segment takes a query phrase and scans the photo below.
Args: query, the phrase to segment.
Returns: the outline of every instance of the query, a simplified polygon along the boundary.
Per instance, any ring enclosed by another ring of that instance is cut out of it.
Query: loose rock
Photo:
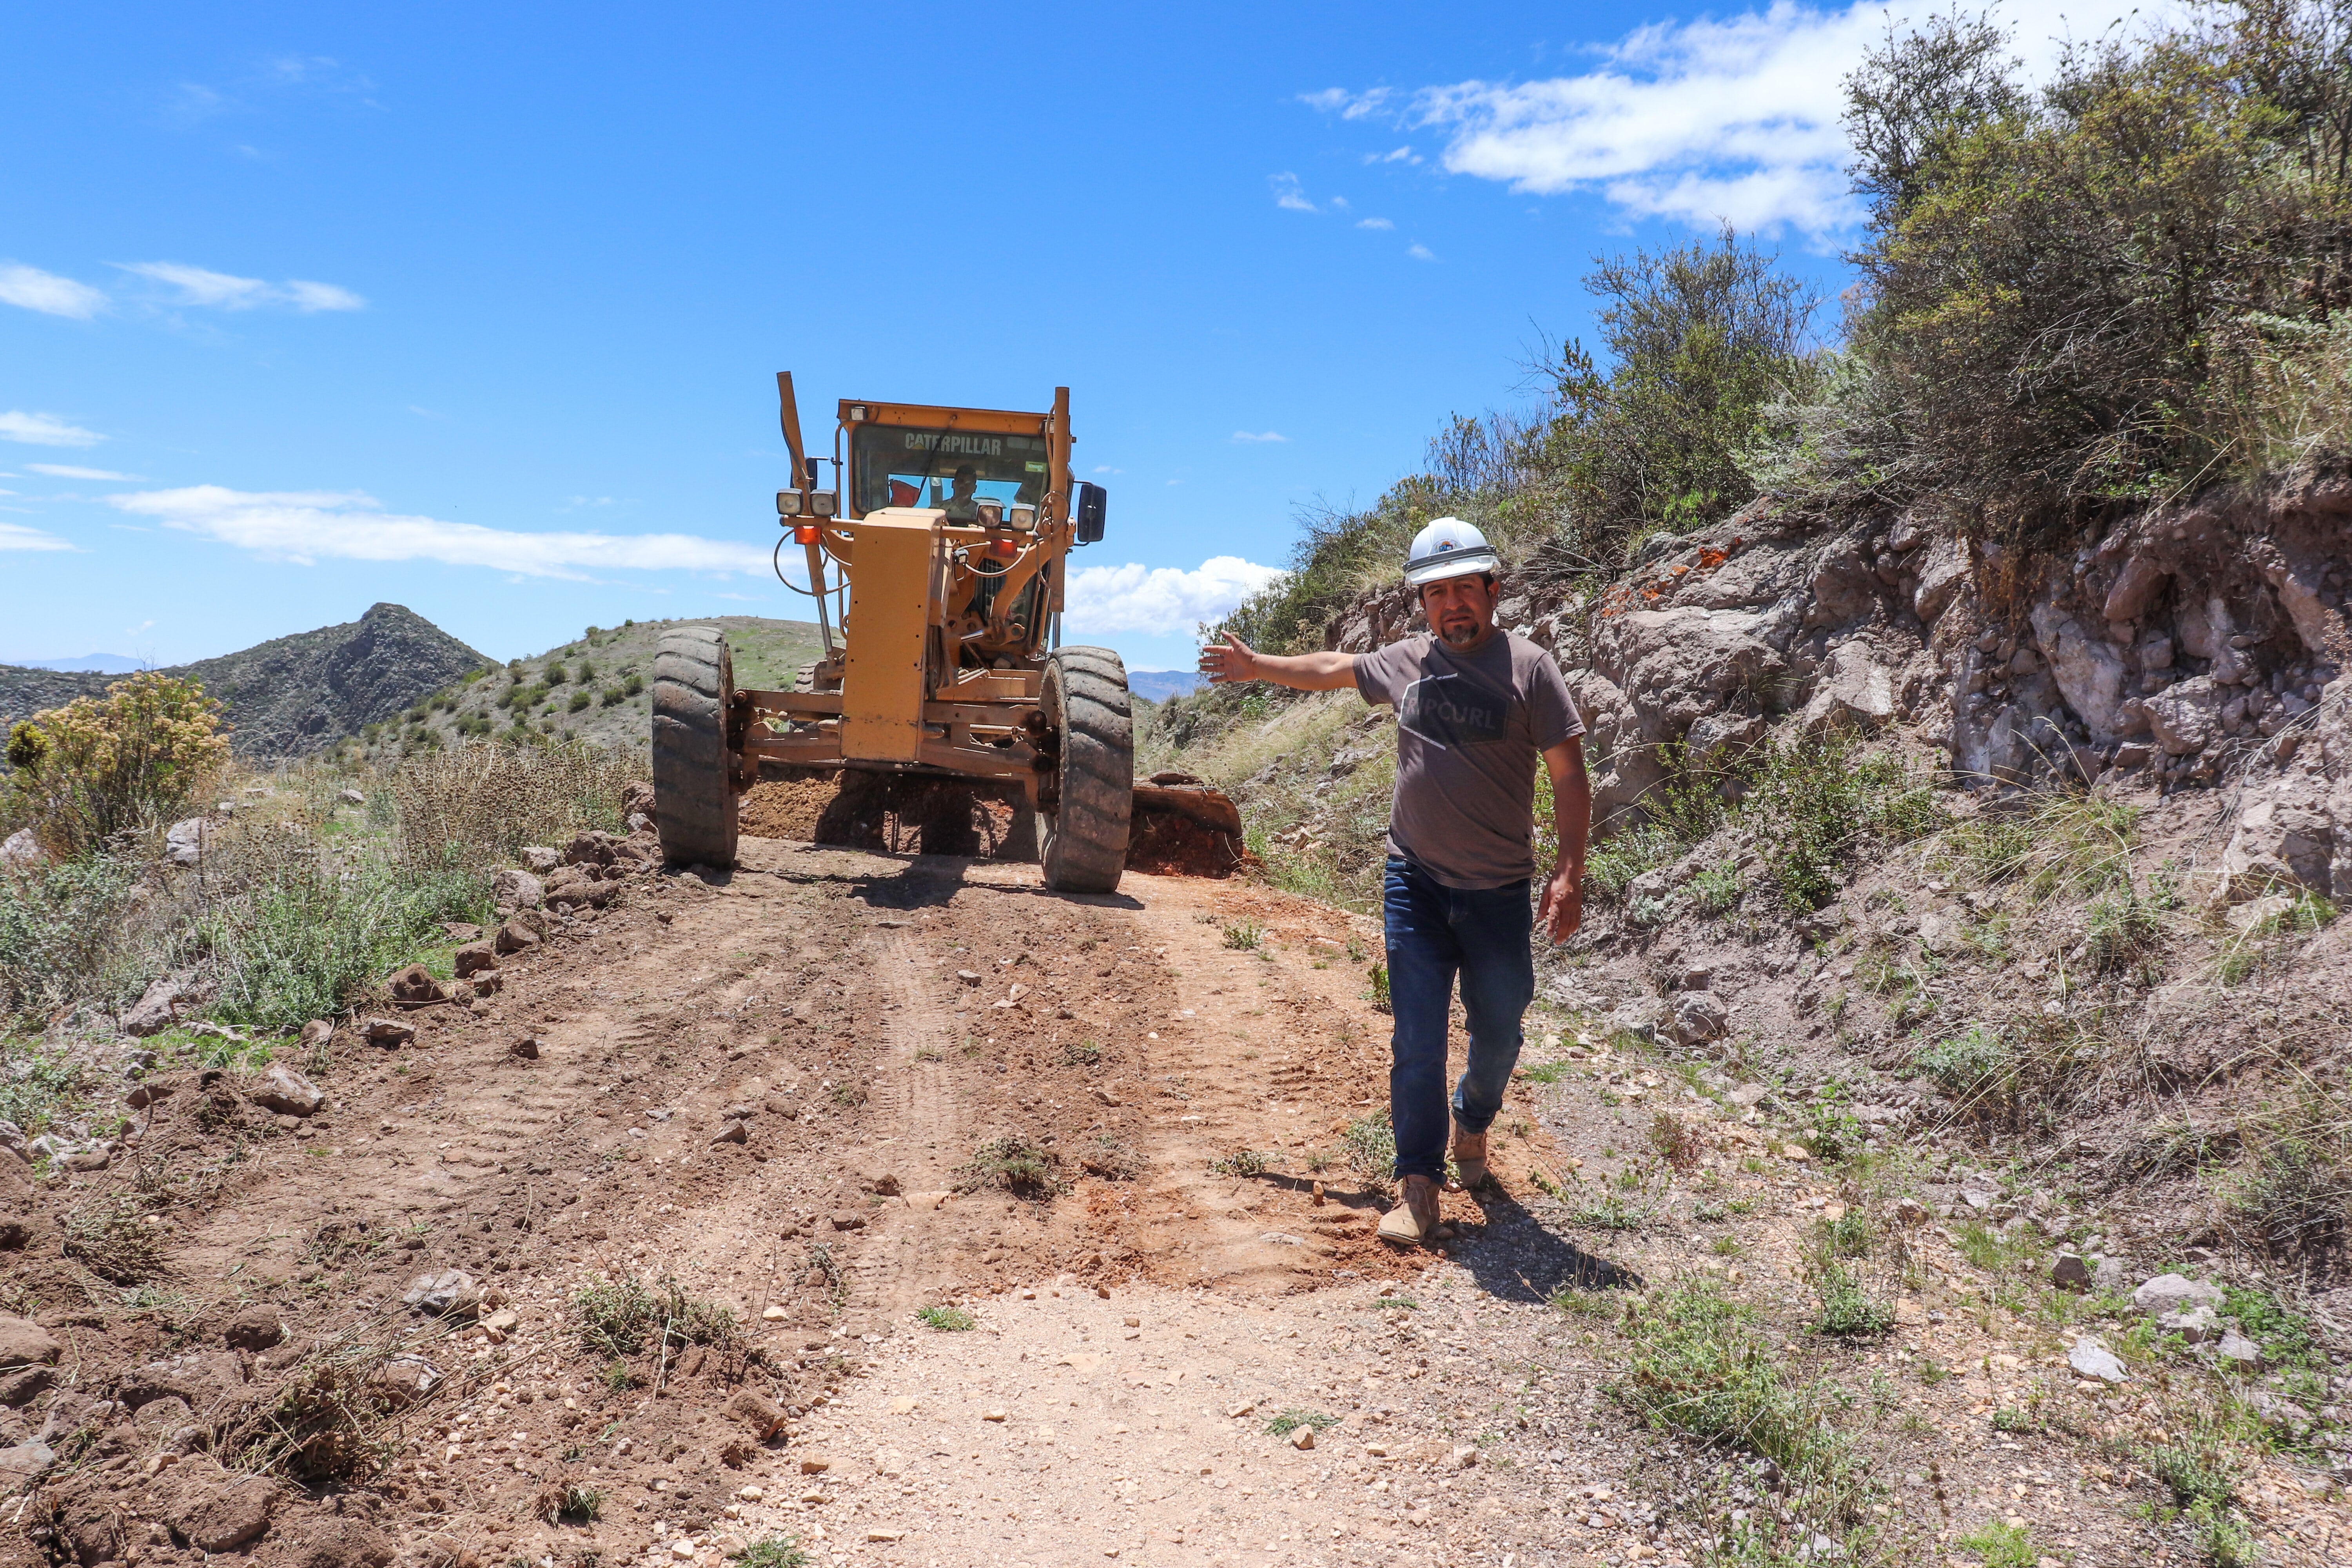
[[[187,1458],[166,1472],[157,1488],[163,1516],[175,1532],[203,1552],[231,1552],[258,1538],[268,1530],[278,1489],[265,1477],[254,1475],[233,1476],[207,1456]]]
[[[404,1304],[435,1316],[471,1314],[480,1304],[480,1292],[473,1277],[461,1270],[452,1269],[418,1275],[403,1297]]]
[[[2199,1303],[2219,1310],[2226,1300],[2221,1288],[2200,1281],[2193,1281],[2178,1273],[2168,1273],[2143,1282],[2132,1294],[2133,1308],[2147,1315],[2159,1317]]]
[[[524,1059],[538,1060],[541,1054],[541,1042],[534,1037],[525,1037],[515,1041],[509,1047],[510,1055]]]
[[[2128,1373],[2120,1360],[2095,1337],[2086,1335],[2077,1341],[2068,1352],[2068,1365],[2084,1377],[2118,1384],[2128,1380]]]
[[[371,1044],[388,1047],[400,1046],[413,1040],[417,1033],[415,1026],[400,1020],[378,1016],[367,1019],[362,1028],[362,1035]]]
[[[256,1352],[272,1348],[284,1341],[286,1334],[275,1310],[265,1304],[256,1303],[243,1309],[232,1318],[224,1333],[225,1342],[232,1349]]]
[[[45,1330],[30,1321],[20,1317],[0,1315],[0,1369],[12,1368],[55,1363],[61,1352],[62,1345]]]
[[[493,879],[493,902],[500,908],[528,909],[539,906],[544,895],[544,886],[540,877],[530,871],[509,868],[499,871]]]
[[[323,1091],[307,1079],[281,1063],[272,1063],[248,1090],[248,1098],[255,1103],[278,1113],[306,1118],[317,1112],[325,1099]]]

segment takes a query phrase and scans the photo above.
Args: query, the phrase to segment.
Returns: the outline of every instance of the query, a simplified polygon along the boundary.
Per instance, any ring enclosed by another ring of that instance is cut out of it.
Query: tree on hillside
[[[1585,284],[1600,300],[1601,358],[1572,339],[1542,366],[1558,400],[1541,462],[1562,482],[1574,526],[1592,546],[1621,545],[1658,526],[1679,530],[1714,521],[1746,502],[1755,491],[1738,457],[1755,437],[1759,410],[1798,366],[1818,296],[1727,226],[1714,238],[1663,250],[1598,259]]]

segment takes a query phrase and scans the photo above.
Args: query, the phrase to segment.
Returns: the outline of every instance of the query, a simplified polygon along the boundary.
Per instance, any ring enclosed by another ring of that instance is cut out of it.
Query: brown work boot
[[[1461,1190],[1472,1190],[1484,1185],[1492,1178],[1487,1160],[1487,1135],[1484,1133],[1470,1133],[1455,1123],[1452,1156]]]
[[[1400,1245],[1425,1244],[1452,1238],[1453,1231],[1440,1220],[1440,1184],[1425,1175],[1408,1175],[1403,1182],[1403,1199],[1381,1220],[1377,1233],[1382,1240]]]

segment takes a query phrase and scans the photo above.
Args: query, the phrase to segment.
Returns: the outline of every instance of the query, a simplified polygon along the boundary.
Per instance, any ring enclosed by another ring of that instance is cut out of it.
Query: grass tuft
[[[946,1332],[963,1332],[974,1330],[978,1321],[968,1310],[950,1305],[933,1305],[920,1308],[915,1315],[924,1325],[935,1331]]]

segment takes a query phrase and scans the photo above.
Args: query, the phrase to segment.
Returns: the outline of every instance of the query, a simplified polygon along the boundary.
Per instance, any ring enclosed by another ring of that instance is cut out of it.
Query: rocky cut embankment
[[[2229,783],[2244,788],[2224,864],[2245,886],[2289,879],[2329,898],[2352,898],[2352,735],[2340,674],[2352,661],[2352,475],[2301,475],[2143,512],[2068,554],[2036,557],[1940,533],[1909,514],[1882,515],[1824,530],[1782,517],[1769,496],[1706,531],[1651,536],[1624,576],[1589,604],[1507,584],[1500,618],[1559,656],[1590,728],[1597,821],[1624,820],[1664,782],[1675,746],[1695,763],[1755,744],[1787,714],[1803,729],[1880,731],[1943,751],[1956,783],[2008,787],[2066,778],[2149,784],[2165,793]],[[1402,588],[1363,597],[1328,628],[1327,646],[1360,652],[1406,633],[1412,607]]]

